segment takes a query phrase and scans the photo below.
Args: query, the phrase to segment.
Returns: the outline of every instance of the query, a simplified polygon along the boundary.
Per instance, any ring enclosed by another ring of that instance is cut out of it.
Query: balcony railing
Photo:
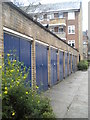
[[[45,25],[43,24],[49,24],[49,26],[56,26],[61,25],[66,26],[66,22],[65,18],[58,18],[56,19],[44,20],[41,21],[41,24]]]

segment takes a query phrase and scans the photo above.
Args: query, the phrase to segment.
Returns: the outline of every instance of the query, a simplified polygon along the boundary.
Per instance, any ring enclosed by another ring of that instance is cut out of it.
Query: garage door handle
[[[54,65],[55,67],[55,62]]]

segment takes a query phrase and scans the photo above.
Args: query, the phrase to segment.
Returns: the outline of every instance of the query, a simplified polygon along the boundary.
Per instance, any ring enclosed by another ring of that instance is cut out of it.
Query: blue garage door
[[[27,68],[31,67],[31,43],[24,39],[17,37],[16,36],[4,33],[4,53],[6,54],[10,52],[11,49],[11,54],[12,54],[14,50],[15,52],[15,53],[19,59],[19,61],[25,62],[24,63],[24,64]],[[27,79],[28,81],[29,79],[31,84],[31,71],[30,69],[29,75]]]
[[[30,65],[31,67],[31,43],[28,41],[22,38],[20,38],[20,61],[24,62],[24,63],[27,67],[28,69],[30,67],[30,71],[28,76],[27,80],[30,79],[31,81],[31,69]],[[31,82],[30,85],[31,87]]]
[[[36,43],[36,83],[38,87],[39,85],[39,90],[42,91],[43,90],[47,90],[48,88],[48,55],[47,46],[41,45],[43,44]]]
[[[69,76],[71,73],[71,55],[69,53]]]
[[[60,78],[58,79],[63,80],[64,73],[63,75],[64,71],[63,67],[64,69],[63,65],[64,67],[63,62],[64,56],[62,51],[60,51],[59,54],[59,66],[60,74]]]
[[[68,73],[67,69],[68,61],[68,56],[66,52],[65,53],[65,77],[67,77]]]
[[[55,85],[57,82],[57,54],[56,49],[52,48],[51,49],[51,85]]]

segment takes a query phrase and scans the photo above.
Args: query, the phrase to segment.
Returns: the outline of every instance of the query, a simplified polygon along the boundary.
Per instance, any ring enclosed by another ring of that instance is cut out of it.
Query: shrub
[[[88,68],[88,62],[85,60],[83,60],[79,62],[77,66],[78,68],[78,70],[87,70]]]
[[[26,82],[26,80],[28,76],[29,72],[29,68],[27,68],[24,64],[24,63],[18,61],[15,56],[13,56],[14,58],[11,62],[11,58],[10,54],[7,54],[7,57],[5,61],[3,67],[3,69],[2,74],[3,72],[2,79],[2,114],[3,119],[21,120],[29,120],[31,118],[55,118],[55,116],[52,109],[50,105],[50,102],[48,98],[46,98],[40,94],[39,94],[35,91],[33,91],[31,87],[29,82]],[[38,88],[37,85],[36,88]]]

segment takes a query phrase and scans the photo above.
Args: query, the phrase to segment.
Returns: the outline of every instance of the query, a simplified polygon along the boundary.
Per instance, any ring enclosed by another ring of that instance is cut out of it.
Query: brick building
[[[87,30],[83,32],[83,58],[87,60],[88,58],[88,31]]]
[[[28,14],[33,17],[33,19],[37,20],[39,22],[44,26],[46,27],[55,34],[70,45],[78,50],[79,50],[80,54],[80,58],[83,59],[83,49],[82,32],[82,3],[80,2],[66,2],[64,3],[45,4],[31,5],[25,7],[21,7],[21,9],[22,9]]]

